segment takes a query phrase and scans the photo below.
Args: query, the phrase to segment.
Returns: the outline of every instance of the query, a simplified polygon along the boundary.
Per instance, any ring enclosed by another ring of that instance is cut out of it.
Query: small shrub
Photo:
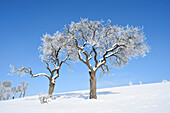
[[[129,86],[133,86],[133,84],[130,80],[129,85]]]
[[[42,104],[50,102],[52,100],[52,96],[50,95],[41,95],[40,93],[39,98],[41,104]]]
[[[162,80],[162,83],[167,83],[169,81],[165,80]]]

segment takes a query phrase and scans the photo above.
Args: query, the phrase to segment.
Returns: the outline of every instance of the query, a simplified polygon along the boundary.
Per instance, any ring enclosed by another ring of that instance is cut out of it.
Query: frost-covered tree
[[[27,88],[28,90],[28,82],[23,82],[25,81],[21,82],[22,87],[23,91],[23,97],[25,97],[25,93],[27,92],[25,92]]]
[[[142,81],[140,81],[140,85],[142,85]]]
[[[61,33],[58,30],[57,32],[52,35],[54,36],[52,36],[49,34],[45,34],[42,39],[42,45],[39,49],[43,52],[41,56],[40,54],[42,60],[47,62],[45,63],[48,65],[47,61],[48,62],[49,62],[56,68],[52,70],[51,70],[48,68],[47,68],[51,74],[50,78],[50,85],[49,94],[53,94],[52,93],[54,89],[55,83],[55,79],[59,77],[59,72],[61,68],[62,65],[64,64],[68,65],[69,69],[71,69],[72,70],[70,65],[69,65],[68,61],[73,61],[73,62],[77,60],[77,56],[73,41],[69,38],[65,36]],[[55,75],[53,74],[56,73]]]
[[[16,87],[12,87],[11,89],[13,97],[12,95],[12,99],[14,99],[16,94],[17,93],[19,92],[20,94],[19,98],[24,97],[25,97],[25,92],[27,88],[28,90],[28,82],[24,82],[24,81],[20,83],[22,84]]]
[[[18,94],[18,88],[17,87],[13,87],[11,88],[12,94],[12,99],[14,99],[16,94],[17,92]]]
[[[109,65],[113,66],[116,68],[121,67],[124,65],[128,64],[128,60],[134,58],[135,58],[140,55],[145,56],[148,51],[148,47],[146,43],[145,42],[145,37],[142,28],[130,26],[128,25],[124,27],[122,26],[115,25],[111,25],[111,21],[109,19],[107,22],[99,21],[90,21],[87,19],[81,19],[81,21],[77,22],[78,23],[72,22],[67,26],[65,26],[65,31],[64,31],[66,36],[69,37],[74,40],[75,45],[78,51],[78,56],[81,62],[82,61],[89,68],[90,82],[90,99],[94,98],[95,99],[97,98],[96,93],[96,73],[98,69],[101,69],[102,74],[109,71]]]
[[[57,31],[54,35],[47,34],[43,35],[42,42],[42,47],[41,45],[39,49],[43,52],[42,53],[40,56],[42,60],[43,61],[44,61],[46,65],[46,69],[48,70],[50,74],[43,73],[33,74],[32,69],[29,67],[22,66],[20,67],[22,68],[18,69],[12,65],[10,65],[12,74],[16,74],[16,73],[21,76],[27,74],[25,73],[29,73],[32,77],[45,76],[49,81],[49,95],[52,95],[53,91],[54,91],[55,81],[59,76],[59,72],[63,64],[67,64],[71,69],[71,67],[67,61],[76,61],[76,50],[74,49],[73,42],[70,38],[66,37],[61,33]]]
[[[2,81],[4,82],[0,82],[0,100],[8,100],[11,95],[11,89],[12,81]]]
[[[19,99],[20,98],[22,97],[23,90],[23,87],[19,85],[17,88],[19,93],[20,93]]]
[[[0,82],[0,100],[3,100],[4,98],[5,93],[5,89],[3,85],[3,82]]]
[[[129,86],[133,86],[133,84],[130,80],[129,85]]]

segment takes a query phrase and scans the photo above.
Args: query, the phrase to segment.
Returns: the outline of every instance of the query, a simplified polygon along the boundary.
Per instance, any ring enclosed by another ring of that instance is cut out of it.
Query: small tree
[[[11,92],[12,90],[12,96],[13,94],[12,99],[16,98],[15,97],[16,93],[18,93],[18,88],[16,87],[12,87]]]
[[[129,85],[129,86],[133,86],[133,84],[130,80]]]
[[[4,82],[0,82],[0,100],[8,100],[11,95],[11,89],[12,81],[2,81]]]
[[[25,92],[27,88],[28,90],[28,82],[23,82],[25,81],[21,82],[21,83],[23,90],[23,97],[25,97]]]
[[[22,97],[23,90],[23,87],[22,86],[18,86],[17,88],[19,93],[20,93],[19,99],[20,98]]]
[[[70,38],[63,36],[63,34],[57,31],[52,37],[50,34],[47,34],[43,35],[42,42],[42,47],[41,45],[39,49],[43,52],[42,53],[40,56],[43,62],[44,61],[46,64],[46,68],[49,72],[50,74],[43,73],[33,74],[32,69],[29,67],[22,66],[20,67],[22,68],[18,69],[12,65],[10,65],[12,74],[16,74],[16,73],[21,76],[27,74],[25,73],[29,73],[32,77],[45,76],[49,81],[49,90],[48,94],[51,95],[52,95],[53,91],[54,91],[55,81],[59,76],[59,72],[63,64],[67,64],[71,69],[71,67],[67,62],[68,60],[73,61],[75,61],[76,60],[75,55],[76,57],[76,52],[74,48],[73,43],[70,39]],[[52,67],[54,69],[51,69]],[[51,68],[50,67],[51,64]]]
[[[111,25],[111,21],[109,20],[105,23],[102,21],[90,21],[87,19],[81,19],[81,21],[76,23],[74,22],[67,26],[65,26],[65,35],[69,37],[74,40],[75,46],[77,48],[78,52],[78,56],[80,60],[81,61],[89,68],[90,82],[90,99],[95,98],[93,99],[97,99],[96,92],[96,73],[98,69],[101,69],[102,74],[109,71],[109,65],[113,66],[117,68],[122,66],[128,64],[128,60],[132,58],[133,57],[135,58],[140,55],[145,56],[148,51],[148,47],[145,43],[145,37],[143,32],[141,28],[135,27],[131,27],[128,25],[124,27],[115,25],[113,26]]]
[[[140,81],[140,85],[142,85],[142,81]]]

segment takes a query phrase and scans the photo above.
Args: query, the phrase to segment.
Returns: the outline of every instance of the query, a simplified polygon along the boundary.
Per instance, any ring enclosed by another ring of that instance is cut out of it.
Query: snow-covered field
[[[26,97],[21,99],[17,99],[5,101],[1,101],[0,104],[0,113],[54,113],[170,113],[170,82],[166,83],[158,83],[141,85],[129,86],[119,87],[100,89],[97,90],[98,94],[98,99],[96,100],[92,100],[88,99],[89,91],[80,91],[64,93],[59,94],[55,94],[55,99],[50,102],[47,104],[40,104],[40,102],[38,98],[38,96],[34,96]]]

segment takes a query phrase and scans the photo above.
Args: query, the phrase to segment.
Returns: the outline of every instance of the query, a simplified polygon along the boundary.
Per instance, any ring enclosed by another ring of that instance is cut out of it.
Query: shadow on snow
[[[55,94],[53,95],[54,99],[61,98],[69,99],[72,98],[78,98],[85,99],[89,99],[89,93],[66,93],[64,94]],[[115,94],[120,94],[120,92],[115,92],[107,91],[103,91],[101,92],[97,92],[97,95],[102,95]]]

